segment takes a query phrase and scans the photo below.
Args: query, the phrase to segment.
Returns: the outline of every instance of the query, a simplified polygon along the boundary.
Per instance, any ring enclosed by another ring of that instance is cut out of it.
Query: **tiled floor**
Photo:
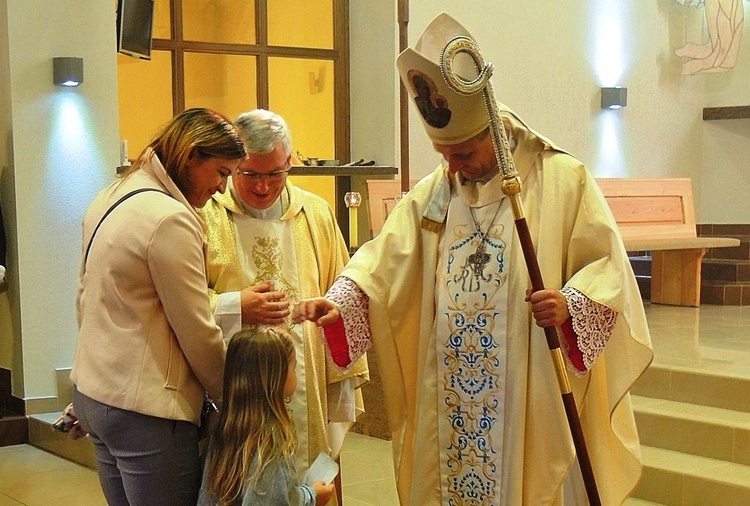
[[[734,376],[750,377],[750,307],[706,306],[695,308],[647,305],[646,308],[654,346],[656,363],[682,368],[697,369]],[[27,445],[0,448],[0,506],[64,504],[93,505],[105,504],[94,471]],[[350,433],[341,456],[345,506],[398,506],[393,476],[390,442]]]
[[[44,506],[56,504],[73,504],[81,506],[106,505],[95,471],[58,457],[30,445],[0,447],[0,506]],[[391,454],[390,442],[353,433],[348,436],[341,458],[344,505],[349,506],[398,506]]]
[[[677,368],[682,368],[745,378],[750,378],[750,306],[724,306],[706,305],[696,308],[653,305],[647,304],[646,311],[655,354],[654,363]]]
[[[19,445],[0,448],[0,506],[22,505],[37,506],[57,504],[106,505],[95,471],[58,457],[29,445]]]

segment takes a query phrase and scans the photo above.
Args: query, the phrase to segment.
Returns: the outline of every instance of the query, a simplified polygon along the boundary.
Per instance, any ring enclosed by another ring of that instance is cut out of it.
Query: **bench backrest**
[[[400,198],[401,196],[401,181],[397,179],[392,180],[366,180],[367,194],[367,202],[370,220],[371,235],[374,237],[379,233],[388,215]],[[410,188],[412,188],[419,181],[410,181]]]
[[[615,218],[624,241],[648,239],[675,239],[696,237],[696,228],[692,184],[690,178],[649,178],[645,179],[627,178],[599,178],[597,182]]]
[[[615,218],[624,241],[693,238],[697,236],[691,178],[600,178],[596,180]],[[401,180],[366,180],[371,231],[373,237],[379,233],[386,218],[401,196]],[[410,181],[411,189],[417,181]]]

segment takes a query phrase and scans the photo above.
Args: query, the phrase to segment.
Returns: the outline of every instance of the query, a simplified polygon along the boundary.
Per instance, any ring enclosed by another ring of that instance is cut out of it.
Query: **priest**
[[[296,455],[297,471],[302,475],[321,451],[337,458],[351,423],[364,411],[360,388],[368,378],[367,362],[364,355],[345,371],[329,366],[320,330],[315,325],[290,322],[290,306],[299,300],[324,294],[348,260],[347,249],[330,207],[325,200],[292,184],[287,178],[292,162],[291,135],[284,118],[270,111],[258,109],[240,115],[236,122],[243,136],[248,154],[228,181],[226,191],[216,194],[201,211],[207,226],[209,289],[216,319],[227,340],[244,326],[259,324],[284,326],[293,336],[296,345],[298,388],[288,404],[296,427],[299,449]]]

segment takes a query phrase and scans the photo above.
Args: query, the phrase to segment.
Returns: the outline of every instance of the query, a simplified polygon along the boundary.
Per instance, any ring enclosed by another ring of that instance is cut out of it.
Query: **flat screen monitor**
[[[151,60],[152,34],[154,7],[154,0],[118,0],[117,15],[117,46],[118,52],[134,57],[147,60]]]

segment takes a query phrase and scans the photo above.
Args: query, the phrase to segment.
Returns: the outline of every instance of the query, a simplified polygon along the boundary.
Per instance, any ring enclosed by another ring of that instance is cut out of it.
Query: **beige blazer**
[[[204,235],[202,221],[166,173],[155,154],[151,155],[143,167],[124,180],[115,182],[98,195],[88,209],[83,224],[83,248],[84,254],[94,229],[107,209],[122,196],[136,188],[156,188],[168,193],[147,192],[134,195],[117,207],[105,220],[95,236],[86,265],[82,267],[78,285],[77,310],[79,333],[71,379],[81,393],[104,404],[152,416],[198,423],[205,390],[215,399],[220,399],[226,350],[221,331],[214,321],[207,294]]]

